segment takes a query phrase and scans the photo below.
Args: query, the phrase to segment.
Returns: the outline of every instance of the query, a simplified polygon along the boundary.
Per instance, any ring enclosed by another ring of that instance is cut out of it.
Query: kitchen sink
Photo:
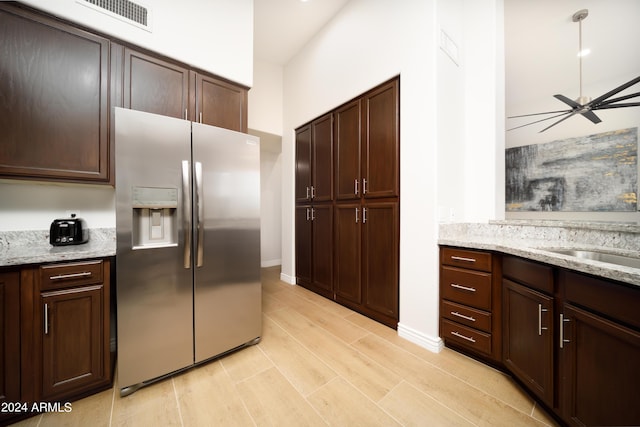
[[[554,249],[544,248],[541,250],[583,259],[587,259],[607,263],[640,269],[640,258],[635,258],[630,256],[620,255],[600,251],[590,250],[560,249]]]

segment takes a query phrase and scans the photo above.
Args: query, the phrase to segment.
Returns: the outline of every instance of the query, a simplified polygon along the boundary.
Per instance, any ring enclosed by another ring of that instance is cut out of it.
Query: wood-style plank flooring
[[[14,424],[22,426],[287,426],[395,426],[532,426],[557,425],[508,376],[447,348],[437,355],[399,337],[395,331],[300,287],[287,284],[279,280],[279,267],[263,269],[263,337],[260,343],[142,389],[127,397],[120,399],[117,387],[72,403],[71,413],[46,413]]]

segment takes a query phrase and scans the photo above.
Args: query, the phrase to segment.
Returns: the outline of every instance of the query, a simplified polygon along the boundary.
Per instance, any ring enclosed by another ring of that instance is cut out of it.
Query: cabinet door
[[[397,327],[398,313],[399,278],[398,265],[399,248],[398,227],[398,203],[377,203],[364,205],[362,222],[363,238],[363,262],[364,306],[368,309],[380,314],[380,320],[392,327]]]
[[[182,66],[128,48],[124,49],[124,107],[132,109],[182,119],[192,119],[193,109],[190,99],[190,71]]]
[[[565,304],[562,311],[563,319],[561,338],[563,342],[560,352],[560,364],[563,418],[571,425],[640,425],[640,407],[638,397],[638,385],[640,381],[640,332],[626,327],[586,311],[570,304]]]
[[[196,84],[196,117],[193,119],[201,123],[233,130],[240,132],[247,132],[247,90],[243,88],[203,74],[197,73],[195,78]]]
[[[314,202],[332,201],[333,195],[333,114],[328,114],[318,119],[313,121],[311,125],[312,133],[312,198]]]
[[[102,325],[103,311],[103,285],[85,287],[45,293],[41,294],[42,326],[42,392],[40,398],[45,399],[54,399],[72,391],[78,392],[85,386],[90,386],[104,379],[103,350],[104,339]]]
[[[361,103],[360,98],[336,110],[335,115],[335,149],[336,153],[335,164],[335,185],[336,199],[340,200],[359,199],[361,192]]]
[[[335,209],[334,236],[334,289],[337,302],[361,305],[362,301],[361,276],[361,230],[362,212],[359,204],[336,204]]]
[[[0,402],[19,402],[21,397],[20,388],[20,281],[18,272],[0,273],[0,389]],[[0,422],[4,417],[0,412]]]
[[[332,297],[333,291],[333,263],[332,258],[333,238],[332,234],[333,214],[333,207],[330,205],[316,205],[312,207],[312,219],[313,261],[312,265],[313,277],[313,283],[315,287],[320,288],[319,291],[326,296]]]
[[[305,202],[311,200],[311,157],[312,153],[311,148],[311,126],[308,125],[297,130],[295,144],[296,151],[295,156],[295,202]]]
[[[0,176],[52,180],[102,182],[109,182],[108,98],[109,62],[109,40],[31,13],[0,4],[0,124]]]
[[[528,388],[552,408],[554,395],[553,384],[554,372],[553,349],[553,298],[509,280],[503,278],[503,361],[512,373],[526,384]]]
[[[296,206],[295,211],[295,223],[296,273],[297,283],[304,286],[312,283],[312,233],[311,210],[311,206]]]
[[[397,79],[366,94],[363,99],[363,106],[364,114],[363,125],[365,129],[364,135],[365,139],[363,156],[364,162],[363,192],[365,198],[394,197],[399,196],[399,128],[398,83]]]

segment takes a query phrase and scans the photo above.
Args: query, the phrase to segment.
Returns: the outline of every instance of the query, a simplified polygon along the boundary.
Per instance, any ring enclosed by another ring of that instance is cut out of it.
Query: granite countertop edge
[[[115,229],[89,229],[89,242],[83,244],[63,246],[53,246],[48,243],[48,231],[41,230],[18,232],[0,232],[0,267],[6,267],[67,261],[95,258],[102,258],[115,256],[116,248]]]
[[[505,240],[486,238],[479,239],[445,238],[441,238],[437,241],[439,245],[494,251],[516,256],[600,277],[606,278],[640,287],[640,269],[580,258],[554,253],[541,248],[572,248],[589,250],[590,249],[603,249],[583,244],[574,244],[570,245],[545,241],[529,241],[517,239]],[[626,254],[623,250],[618,253]]]

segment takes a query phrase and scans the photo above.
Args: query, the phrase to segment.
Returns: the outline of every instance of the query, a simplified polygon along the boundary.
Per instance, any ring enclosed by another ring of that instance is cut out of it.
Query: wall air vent
[[[144,5],[127,0],[76,0],[76,2],[84,5],[118,19],[151,32],[151,19],[152,15],[150,9]]]

